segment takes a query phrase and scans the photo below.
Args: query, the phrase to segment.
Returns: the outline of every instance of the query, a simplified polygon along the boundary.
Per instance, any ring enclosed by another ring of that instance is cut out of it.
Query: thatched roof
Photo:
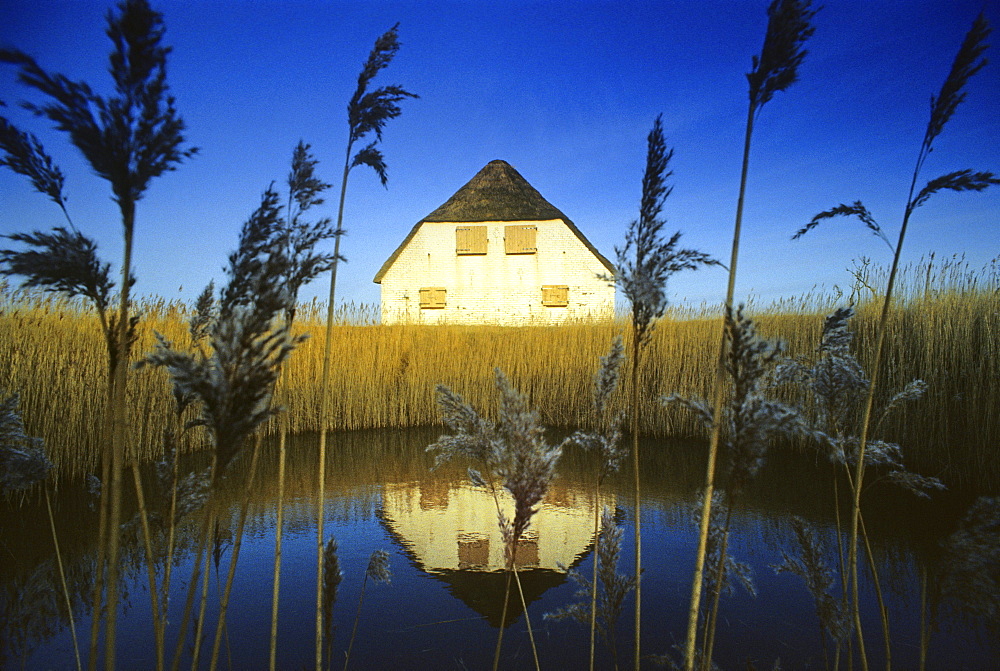
[[[422,220],[432,222],[538,221],[564,219],[565,215],[547,201],[506,161],[494,160],[489,163],[447,201]]]
[[[382,266],[373,280],[378,283],[424,222],[443,223],[458,223],[504,221],[508,222],[562,220],[610,272],[614,273],[614,267],[589,241],[568,217],[551,204],[508,163],[502,160],[492,160],[442,205],[416,224],[404,240]]]

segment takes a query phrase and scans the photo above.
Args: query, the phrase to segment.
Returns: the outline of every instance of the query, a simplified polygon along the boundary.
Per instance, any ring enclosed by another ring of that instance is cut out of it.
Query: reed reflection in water
[[[503,601],[502,549],[492,495],[469,485],[463,465],[430,470],[434,458],[423,451],[439,434],[438,429],[336,434],[328,451],[326,525],[337,539],[343,576],[334,610],[333,661],[342,660],[368,558],[376,547],[390,551],[392,585],[369,586],[351,659],[352,668],[489,668]],[[770,569],[793,547],[789,517],[798,514],[818,529],[827,548],[835,547],[831,470],[811,457],[775,454],[735,515],[730,553],[753,568],[758,597],[739,592],[723,599],[716,658],[723,668],[770,668],[779,657],[783,668],[823,668],[823,657],[812,600],[800,579]],[[559,464],[559,475],[516,556],[543,668],[584,668],[587,661],[587,632],[572,623],[543,621],[541,616],[571,602],[577,586],[567,579],[566,569],[576,567],[589,576],[593,547],[592,455],[569,449]],[[683,635],[696,536],[691,506],[703,475],[702,449],[690,444],[650,441],[643,449],[644,600],[643,635],[649,652],[666,653]],[[0,530],[0,668],[68,668],[74,664],[67,619],[56,596],[57,575],[42,501],[3,504]],[[951,492],[928,503],[888,487],[876,487],[866,498],[866,520],[890,609],[894,666],[915,669],[919,650],[920,566],[934,566],[940,541],[950,534],[974,496],[968,492]],[[314,656],[316,436],[302,436],[289,443],[285,490],[283,555],[278,648],[278,668],[310,668]],[[228,616],[222,663],[241,669],[267,666],[278,446],[265,444]],[[88,586],[93,568],[96,517],[83,483],[62,483],[56,503],[58,526],[79,632],[89,628]],[[942,603],[931,641],[927,668],[991,668],[999,657],[996,624],[962,614],[954,603]],[[124,588],[120,625],[121,668],[149,668],[153,663],[153,636],[142,554],[133,525],[125,525]],[[221,487],[222,525],[210,582],[207,621],[213,623],[249,459],[236,463]],[[172,648],[189,578],[197,526],[197,513],[183,524],[169,607],[168,648]],[[629,566],[633,512],[627,504],[632,475],[626,471],[603,487],[601,505],[611,506],[625,530],[621,566]],[[511,599],[504,669],[533,667],[519,599]],[[863,617],[874,643],[882,630],[872,593],[867,593]],[[619,647],[627,646],[632,634],[626,617],[619,623]],[[598,666],[610,669],[611,655],[599,645]],[[872,664],[880,665],[878,645],[871,645]]]

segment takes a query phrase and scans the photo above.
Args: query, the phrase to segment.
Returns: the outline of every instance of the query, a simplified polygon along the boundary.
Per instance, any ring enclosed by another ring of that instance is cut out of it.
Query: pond
[[[439,436],[436,429],[341,433],[329,437],[324,533],[336,538],[342,578],[332,609],[331,666],[341,667],[358,616],[349,667],[357,669],[483,669],[491,666],[504,603],[503,553],[493,496],[469,483],[465,463],[430,470],[434,458],[423,450]],[[802,516],[827,547],[826,563],[837,572],[833,469],[813,456],[773,453],[734,514],[729,553],[752,569],[756,597],[739,587],[721,599],[715,657],[722,668],[771,668],[778,659],[784,669],[826,668],[814,602],[802,579],[773,569],[784,553],[798,554],[790,516]],[[999,599],[997,594],[963,594],[942,567],[942,547],[976,497],[970,492],[944,492],[927,501],[887,484],[877,484],[864,495],[865,522],[889,616],[894,668],[917,668],[920,649],[922,595],[926,594],[930,633],[927,668],[994,668],[1000,656],[996,627],[982,612]],[[517,552],[519,575],[542,669],[587,668],[588,630],[572,620],[544,620],[542,616],[578,601],[567,568],[589,576],[593,559],[593,457],[571,448],[560,461],[557,478]],[[693,505],[704,474],[703,445],[653,440],[642,443],[643,654],[671,653],[684,639],[697,532]],[[0,667],[33,669],[75,668],[72,640],[43,496],[3,504],[0,536]],[[313,434],[288,440],[277,649],[278,669],[314,668],[315,645],[317,438]],[[262,443],[220,654],[220,668],[268,668],[278,475],[277,440]],[[90,628],[89,588],[96,554],[96,499],[82,483],[62,483],[52,501],[84,665]],[[155,650],[145,559],[137,523],[123,526],[123,589],[118,629],[119,669],[153,668]],[[232,553],[250,460],[244,454],[221,485],[216,498],[222,508],[210,569],[201,666],[207,668],[221,593]],[[170,593],[166,649],[171,660],[193,570],[201,512],[188,515],[179,528]],[[629,576],[634,568],[634,509],[630,469],[604,483],[599,503],[610,508],[623,532],[619,571]],[[523,607],[515,589],[510,599],[501,668],[534,668]],[[883,629],[867,567],[861,593],[866,646],[873,668],[884,668]],[[623,668],[631,668],[634,605],[628,596],[613,641]],[[391,584],[368,581],[358,617],[359,598],[370,555],[378,548],[388,552]],[[598,668],[613,668],[613,647],[598,640]],[[165,543],[159,533],[157,575],[163,579]],[[190,667],[190,628],[181,666]],[[187,467],[203,465],[204,455],[195,455]],[[151,466],[143,476],[153,482]]]

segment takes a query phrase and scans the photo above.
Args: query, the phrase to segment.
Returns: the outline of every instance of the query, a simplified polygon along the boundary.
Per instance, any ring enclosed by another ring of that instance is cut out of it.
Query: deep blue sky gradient
[[[154,182],[138,211],[135,262],[139,294],[191,300],[210,279],[220,280],[226,255],[235,245],[240,227],[270,182],[283,183],[298,139],[311,143],[323,178],[339,186],[347,133],[345,108],[360,69],[377,36],[399,21],[402,50],[375,84],[399,84],[422,97],[403,103],[403,115],[388,124],[381,147],[390,168],[387,191],[369,169],[351,172],[342,249],[350,262],[338,273],[338,299],[368,303],[378,302],[374,274],[415,223],[435,209],[492,159],[506,159],[610,259],[638,210],[648,131],[661,112],[668,143],[675,148],[673,190],[665,208],[669,231],[682,230],[684,243],[728,261],[738,187],[747,102],[746,74],[764,39],[767,2],[757,0],[626,2],[372,2],[240,1],[204,2],[154,1],[165,17],[170,55],[168,80],[199,156]],[[894,241],[930,108],[966,32],[981,9],[994,26],[1000,25],[998,0],[836,1],[820,9],[799,82],[764,106],[754,133],[737,295],[767,301],[852,282],[847,268],[862,255],[887,266],[889,249],[854,220],[834,220],[795,243],[789,237],[815,214],[842,202],[864,201]],[[0,4],[0,43],[26,50],[46,68],[110,93],[104,16],[110,3],[65,0],[7,0]],[[1000,188],[977,194],[940,193],[915,214],[904,248],[904,263],[935,251],[939,259],[962,253],[977,268],[1000,256]],[[15,106],[19,100],[39,98],[15,82],[14,68],[0,65],[0,93],[8,119],[37,134],[67,174],[70,211],[78,228],[97,240],[102,254],[117,266],[121,252],[120,221],[107,184],[94,176],[64,136]],[[938,140],[920,183],[962,167],[1000,172],[1000,55],[992,48],[993,62],[971,80],[965,100]],[[62,225],[60,210],[9,170],[0,170],[0,234]],[[712,269],[677,276],[670,284],[674,301],[720,301],[725,291],[725,271]],[[307,286],[302,298],[326,297],[328,279]],[[337,188],[316,215],[336,216]]]

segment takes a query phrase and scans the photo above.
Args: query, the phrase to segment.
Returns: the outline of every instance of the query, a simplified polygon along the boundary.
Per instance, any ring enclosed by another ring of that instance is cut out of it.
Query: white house
[[[377,273],[373,282],[381,284],[381,323],[554,324],[570,320],[613,317],[616,291],[608,279],[615,268],[562,212],[550,204],[507,162],[494,159],[434,212],[418,222]]]

